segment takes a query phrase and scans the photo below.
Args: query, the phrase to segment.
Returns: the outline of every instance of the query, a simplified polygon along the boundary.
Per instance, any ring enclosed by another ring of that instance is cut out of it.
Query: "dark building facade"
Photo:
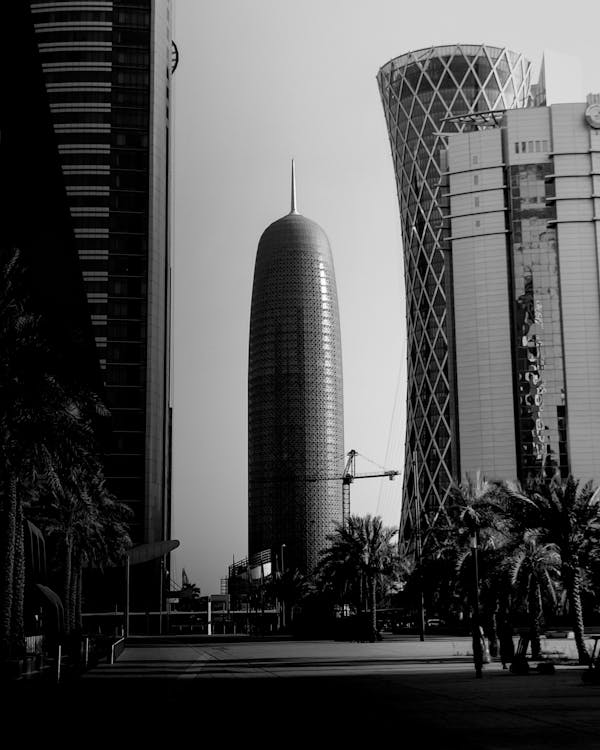
[[[112,436],[106,452],[105,472],[110,490],[134,510],[131,532],[135,545],[170,538],[170,446],[169,351],[170,347],[169,196],[169,100],[172,59],[170,4],[169,0],[113,0],[109,2],[54,2],[29,3],[67,196],[80,270],[82,275],[107,402],[112,414]]]
[[[4,97],[0,110],[0,189],[2,212],[0,231],[0,248],[9,255],[18,248],[26,275],[22,282],[29,298],[27,302],[40,317],[42,332],[52,351],[51,367],[61,380],[84,385],[101,394],[103,386],[100,368],[96,355],[89,312],[78,259],[69,210],[37,47],[27,4],[15,3],[6,8],[4,17],[11,34],[7,35],[0,54],[6,71],[16,59],[18,64],[4,82]]]
[[[249,556],[270,550],[279,569],[293,569],[311,571],[327,542],[326,537],[342,519],[341,477],[344,465],[342,367],[340,325],[334,267],[328,238],[317,224],[296,212],[294,197],[291,212],[268,227],[260,238],[255,263],[250,325],[248,391],[249,520]]]
[[[401,537],[411,538],[417,504],[430,519],[443,514],[451,480],[461,476],[460,442],[458,436],[456,364],[453,299],[453,275],[448,216],[448,192],[442,155],[449,134],[478,129],[482,116],[492,123],[495,112],[526,106],[530,95],[530,63],[520,55],[505,48],[482,45],[449,45],[416,50],[389,61],[378,72],[377,79],[388,129],[395,174],[401,221],[406,292],[407,350],[407,415]]]

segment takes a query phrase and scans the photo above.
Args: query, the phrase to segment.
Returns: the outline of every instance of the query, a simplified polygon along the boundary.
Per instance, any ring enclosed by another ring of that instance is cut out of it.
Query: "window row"
[[[545,153],[549,151],[549,144],[548,140],[529,140],[527,141],[520,141],[514,142],[515,153],[531,153],[535,152],[540,153]]]

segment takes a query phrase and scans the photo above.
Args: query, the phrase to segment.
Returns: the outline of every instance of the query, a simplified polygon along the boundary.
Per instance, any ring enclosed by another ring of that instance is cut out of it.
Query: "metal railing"
[[[110,664],[114,664],[117,658],[120,656],[124,649],[125,645],[125,637],[118,638],[118,640],[111,644],[111,648],[110,652],[109,661]]]

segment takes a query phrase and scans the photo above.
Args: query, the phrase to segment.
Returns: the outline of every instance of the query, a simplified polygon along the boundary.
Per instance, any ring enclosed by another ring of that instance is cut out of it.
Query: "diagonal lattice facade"
[[[384,110],[392,152],[401,220],[406,294],[407,356],[407,413],[403,499],[400,526],[401,544],[410,546],[417,520],[426,536],[428,525],[445,512],[445,502],[452,478],[460,479],[460,459],[457,424],[452,304],[452,270],[447,215],[447,190],[442,155],[447,134],[477,127],[468,115],[527,106],[530,90],[530,63],[520,55],[506,49],[484,45],[449,45],[416,50],[391,60],[378,71],[377,79]],[[415,511],[419,505],[422,511],[418,520]]]

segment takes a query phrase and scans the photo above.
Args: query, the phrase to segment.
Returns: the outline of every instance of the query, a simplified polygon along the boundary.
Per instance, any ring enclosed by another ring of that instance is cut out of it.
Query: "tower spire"
[[[291,184],[291,209],[290,213],[294,214],[298,213],[296,205],[296,192],[295,169],[295,162],[293,158],[292,161]]]

